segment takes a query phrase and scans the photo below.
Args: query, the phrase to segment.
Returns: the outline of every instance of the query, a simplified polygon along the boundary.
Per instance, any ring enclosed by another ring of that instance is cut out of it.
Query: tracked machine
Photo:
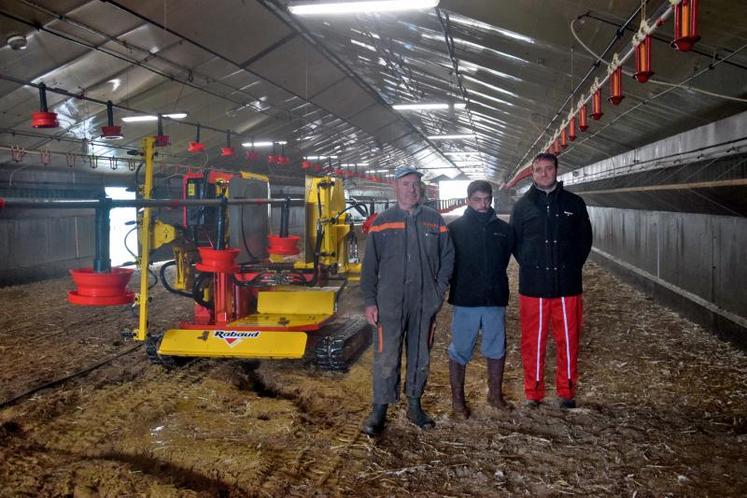
[[[145,341],[148,358],[157,363],[173,366],[188,358],[207,357],[253,359],[304,359],[325,370],[345,371],[370,343],[370,331],[360,315],[338,316],[338,297],[350,279],[356,279],[361,269],[357,259],[357,242],[349,210],[362,208],[354,204],[346,207],[342,180],[330,177],[306,177],[305,199],[269,199],[269,179],[256,174],[209,172],[203,175],[186,175],[183,182],[183,200],[218,199],[218,205],[183,206],[183,225],[167,229],[162,222],[149,220],[148,208],[143,209],[138,218],[140,253],[141,286],[135,302],[139,310],[139,327],[131,333],[133,339]],[[164,331],[158,332],[148,330],[149,301],[147,279],[148,253],[167,243],[172,245],[174,260],[162,266],[161,282],[171,291],[195,300],[193,318]],[[288,235],[291,209],[300,205],[305,209],[305,237]],[[280,212],[280,230],[275,236],[269,233],[271,211]],[[176,279],[170,283],[165,269],[176,265]],[[140,192],[148,200],[151,192],[147,180]],[[152,235],[167,232],[174,235],[165,237]],[[298,248],[302,238],[306,248]],[[146,146],[146,171],[149,152]]]

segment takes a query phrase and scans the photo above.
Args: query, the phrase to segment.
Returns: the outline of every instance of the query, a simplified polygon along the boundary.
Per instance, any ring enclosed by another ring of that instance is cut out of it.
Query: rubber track
[[[364,318],[360,316],[342,316],[321,330],[313,351],[313,361],[320,369],[328,371],[347,372],[352,364],[371,343],[371,335],[369,327]]]

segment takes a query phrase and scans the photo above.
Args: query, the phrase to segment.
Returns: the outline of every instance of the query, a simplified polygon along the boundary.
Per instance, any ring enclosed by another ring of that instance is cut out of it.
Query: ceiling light
[[[438,6],[439,0],[366,0],[364,1],[332,2],[317,3],[303,2],[291,4],[288,8],[291,13],[295,15],[343,14],[367,12],[365,13],[376,12],[401,11],[432,8]]]
[[[454,134],[450,135],[432,135],[427,137],[428,139],[433,140],[450,140],[469,139],[474,136],[471,134]]]
[[[333,159],[337,159],[338,156],[334,155],[330,156],[305,156],[304,159],[310,160],[314,160]]]
[[[131,116],[123,117],[121,121],[130,123],[137,122],[143,122],[158,121],[158,115],[140,115],[138,116]],[[173,113],[171,114],[163,114],[162,117],[173,119],[183,119],[187,117],[187,113]]]
[[[405,111],[430,110],[448,110],[451,106],[455,109],[461,110],[466,107],[466,103],[456,103],[452,104],[444,103],[419,103],[417,104],[396,104],[391,107],[395,110]]]
[[[286,145],[288,141],[256,141],[252,142],[246,142],[241,144],[244,148],[259,147],[270,147],[276,144],[279,145]]]

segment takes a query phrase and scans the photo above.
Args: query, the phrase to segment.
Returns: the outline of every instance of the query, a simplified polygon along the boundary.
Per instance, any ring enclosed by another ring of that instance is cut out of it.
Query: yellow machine
[[[265,193],[270,191],[265,177],[228,173],[211,179],[206,175],[203,183],[199,177],[185,180],[185,205],[206,204],[208,208],[185,207],[184,226],[175,226],[153,219],[151,208],[145,207],[138,217],[141,281],[136,303],[139,308],[139,326],[132,337],[146,342],[146,352],[152,361],[174,366],[181,357],[223,357],[253,359],[307,358],[326,370],[344,370],[370,343],[370,333],[364,319],[358,316],[335,319],[337,298],[348,278],[357,278],[360,268],[357,258],[357,243],[351,220],[346,208],[342,180],[329,177],[307,178],[304,203],[306,223],[305,249],[297,261],[266,253],[266,240],[270,205],[290,205],[291,199],[241,198],[231,188],[243,182],[265,182]],[[148,266],[151,250],[171,243],[175,260],[167,264],[176,266],[176,279],[170,284],[162,267],[161,280],[168,290],[195,300],[194,317],[160,333],[149,330]],[[141,190],[143,200],[152,196],[153,143],[145,140],[145,182]],[[193,234],[209,229],[217,230],[210,246]],[[292,242],[291,237],[269,236],[276,241]],[[198,218],[199,231],[190,225]],[[238,262],[240,254],[248,260]],[[249,216],[243,209],[253,209]]]

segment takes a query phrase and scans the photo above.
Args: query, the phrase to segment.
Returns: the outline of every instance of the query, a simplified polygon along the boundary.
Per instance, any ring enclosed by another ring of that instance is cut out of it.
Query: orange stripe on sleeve
[[[379,232],[390,229],[397,230],[397,229],[401,230],[405,230],[405,222],[391,222],[389,223],[383,223],[379,225],[375,225],[371,227],[370,232]]]
[[[447,226],[443,225],[439,227],[439,232],[442,233],[448,232]]]

